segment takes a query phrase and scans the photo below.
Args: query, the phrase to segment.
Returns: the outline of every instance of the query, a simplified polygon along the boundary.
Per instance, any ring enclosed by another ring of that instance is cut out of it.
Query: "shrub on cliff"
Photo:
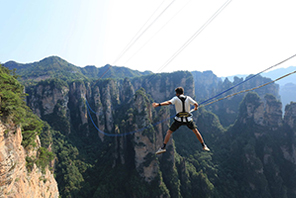
[[[30,109],[25,103],[25,99],[24,86],[19,83],[17,79],[18,77],[13,69],[12,71],[4,67],[0,64],[0,115],[2,120],[7,123],[13,123],[21,126],[23,139],[22,140],[22,144],[27,150],[31,146],[36,147],[36,136],[42,133],[43,127],[43,123]],[[37,161],[33,161],[38,163],[36,164],[43,169],[46,167],[50,160],[52,160],[53,156],[51,152],[45,151],[46,149],[41,147],[39,150],[39,155]],[[31,167],[31,162],[33,162],[30,157],[26,158],[27,163],[27,167]]]

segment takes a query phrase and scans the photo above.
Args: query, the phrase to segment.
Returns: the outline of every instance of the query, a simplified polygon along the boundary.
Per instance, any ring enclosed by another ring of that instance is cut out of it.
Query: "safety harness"
[[[192,116],[191,115],[190,113],[185,111],[185,100],[187,99],[186,95],[185,97],[182,97],[178,96],[178,97],[182,102],[182,112],[178,112],[180,113],[176,114],[176,118],[177,117],[181,118],[181,122],[183,122],[184,117],[187,123],[188,121],[188,117]]]

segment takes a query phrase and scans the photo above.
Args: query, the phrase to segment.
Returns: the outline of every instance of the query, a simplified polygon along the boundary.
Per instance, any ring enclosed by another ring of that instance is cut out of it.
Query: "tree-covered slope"
[[[0,134],[0,168],[1,172],[0,179],[0,196],[9,197],[16,197],[23,196],[23,191],[34,196],[43,197],[51,195],[54,196],[58,196],[57,185],[50,170],[53,168],[50,164],[54,158],[54,156],[50,149],[51,144],[45,142],[51,142],[51,140],[46,138],[45,134],[49,126],[45,129],[46,124],[36,116],[26,104],[25,99],[24,87],[17,79],[17,75],[0,64]],[[41,143],[39,139],[39,135],[43,137]],[[33,183],[29,184],[28,180]],[[45,184],[47,180],[49,182]]]
[[[4,64],[4,66],[11,70],[16,68],[16,74],[21,76],[21,80],[24,82],[33,81],[38,81],[47,79],[52,78],[58,78],[67,81],[67,80],[82,79],[86,79],[86,77],[80,72],[79,68],[56,56],[51,56],[40,61],[32,63],[23,64],[17,63],[13,61],[10,61]]]
[[[22,82],[28,83],[33,81],[37,81],[54,78],[58,78],[65,81],[82,80],[90,79],[109,78],[119,78],[132,77],[150,74],[151,72],[147,71],[141,72],[124,67],[119,67],[107,65],[103,67],[98,68],[94,66],[79,67],[72,64],[57,56],[50,56],[39,61],[31,63],[21,64],[14,61],[5,62],[4,66],[11,70],[16,69],[16,74],[21,76]]]
[[[149,71],[141,72],[137,70],[132,70],[126,67],[124,67],[112,66],[108,64],[104,66],[99,68],[98,68],[94,66],[88,66],[81,68],[80,69],[80,70],[86,77],[91,78],[123,78],[127,77],[130,78],[144,75],[148,75],[152,73],[152,72]]]
[[[40,119],[35,115],[32,112],[25,103],[25,99],[26,95],[24,92],[24,86],[17,80],[17,76],[11,71],[4,67],[5,66],[0,65],[0,105],[1,103],[0,109],[0,113],[1,119],[5,122],[12,122],[16,125],[21,125],[22,128],[23,138],[22,144],[26,147],[30,145],[34,145],[35,137],[40,134],[42,130],[43,125]]]

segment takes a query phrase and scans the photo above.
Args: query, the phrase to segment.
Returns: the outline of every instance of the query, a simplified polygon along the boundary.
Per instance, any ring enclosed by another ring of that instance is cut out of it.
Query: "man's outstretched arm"
[[[152,106],[155,108],[161,106],[171,105],[172,103],[169,101],[164,101],[166,102],[158,103],[152,103]]]

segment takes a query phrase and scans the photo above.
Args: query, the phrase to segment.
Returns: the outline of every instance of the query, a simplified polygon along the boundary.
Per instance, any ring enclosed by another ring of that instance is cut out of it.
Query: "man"
[[[169,140],[172,133],[177,130],[180,126],[185,125],[194,132],[197,138],[200,142],[202,146],[204,151],[210,151],[210,150],[206,145],[204,142],[202,137],[193,121],[192,116],[190,112],[190,105],[194,105],[195,106],[194,110],[197,110],[199,104],[195,101],[189,96],[185,96],[184,93],[184,89],[181,87],[179,87],[175,89],[176,95],[175,97],[168,101],[160,103],[154,103],[152,104],[154,108],[160,106],[170,105],[173,104],[175,105],[176,113],[177,113],[173,123],[168,130],[165,137],[163,145],[156,153],[156,154],[160,154],[166,152],[166,145]]]

